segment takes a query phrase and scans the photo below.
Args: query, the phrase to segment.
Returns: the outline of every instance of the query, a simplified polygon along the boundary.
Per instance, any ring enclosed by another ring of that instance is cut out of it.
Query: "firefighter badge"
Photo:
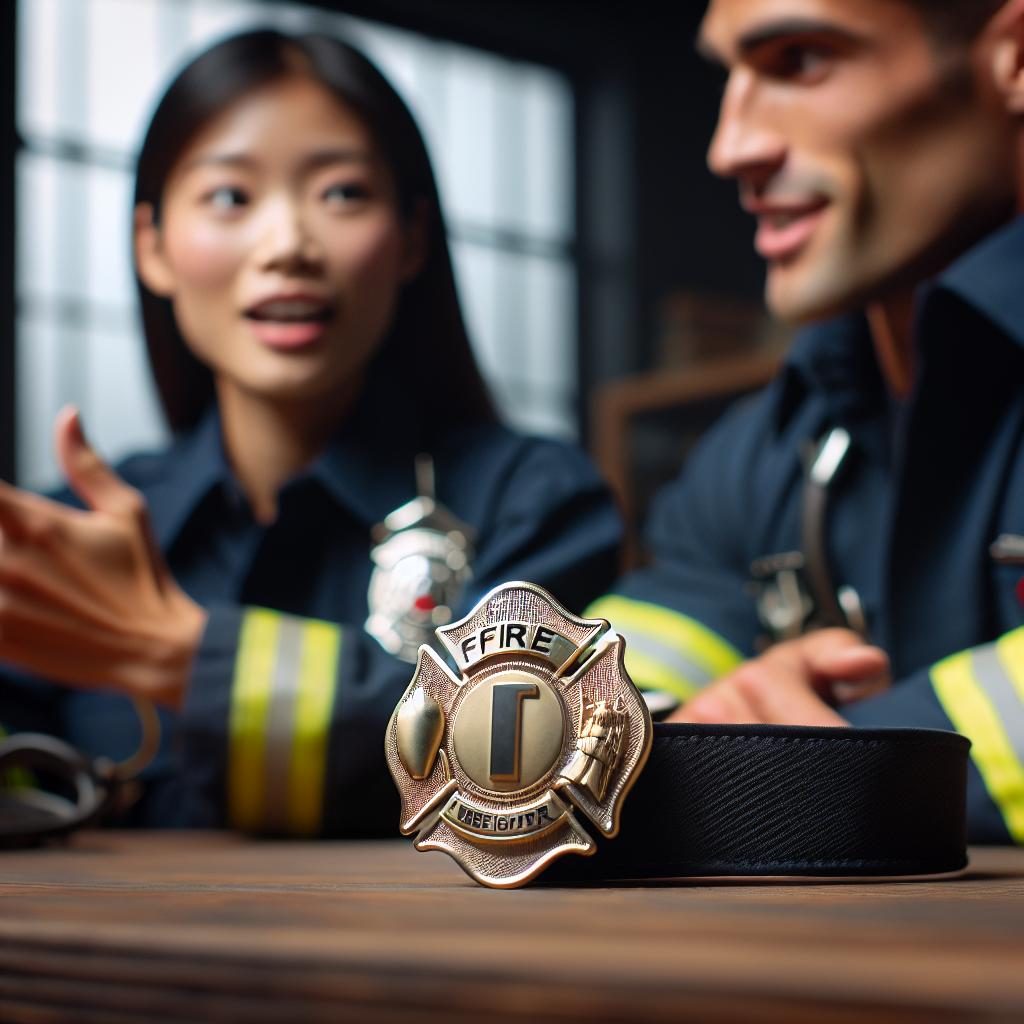
[[[370,554],[374,564],[368,591],[369,614],[364,627],[388,652],[410,663],[416,663],[419,645],[431,642],[436,628],[451,621],[453,611],[472,575],[471,567],[473,531],[435,499],[433,465],[429,456],[420,455],[416,462],[418,496],[392,512],[373,529],[372,537],[377,543]]]
[[[414,677],[390,720],[384,744],[389,767],[401,795],[401,832],[413,834],[416,850],[443,850],[480,884],[500,888],[519,887],[537,876],[552,860],[569,853],[588,855],[597,850],[587,822],[609,838],[617,835],[622,802],[649,756],[653,730],[647,705],[623,669],[624,640],[604,621],[573,617],[539,586],[519,582],[503,584],[485,597],[466,618],[438,629],[436,634],[460,671],[457,677],[433,649],[421,645]]]

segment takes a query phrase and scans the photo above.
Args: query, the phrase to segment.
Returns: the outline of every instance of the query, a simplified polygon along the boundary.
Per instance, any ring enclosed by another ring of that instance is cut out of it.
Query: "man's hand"
[[[89,510],[79,511],[0,482],[0,659],[47,678],[80,688],[104,687],[178,708],[183,702],[190,667],[206,621],[206,612],[186,595],[172,577],[153,540],[146,503],[140,493],[120,479],[93,450],[84,437],[76,409],[64,409],[58,416],[55,431],[58,457],[67,480]]]
[[[825,629],[774,646],[759,657],[747,661],[730,674],[715,681],[669,716],[669,722],[746,724],[750,723],[840,726],[848,724],[833,707],[880,692],[889,685],[889,660],[883,650],[866,644],[856,633],[842,629]]]

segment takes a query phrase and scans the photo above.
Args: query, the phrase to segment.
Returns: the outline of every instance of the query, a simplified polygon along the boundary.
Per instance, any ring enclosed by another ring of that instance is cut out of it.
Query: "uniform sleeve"
[[[398,818],[398,799],[384,759],[383,742],[387,721],[412,676],[413,667],[385,652],[358,624],[340,624],[292,616],[261,608],[213,608],[196,662],[181,722],[181,771],[185,773],[192,823],[223,824],[246,830],[297,835],[394,834]],[[466,611],[484,593],[508,579],[528,579],[550,589],[564,603],[577,610],[611,583],[617,562],[621,526],[610,497],[586,458],[565,446],[529,443],[505,466],[478,538],[474,585],[459,613]]]
[[[580,613],[589,602],[608,588],[617,574],[622,536],[621,521],[608,490],[588,458],[577,448],[551,440],[524,439],[510,460],[496,468],[491,508],[486,515],[488,540],[478,550],[475,583],[465,603],[466,612],[493,587],[511,580],[525,580],[545,587],[570,611]]]
[[[765,518],[764,496],[757,497],[756,475],[760,461],[758,442],[762,436],[763,403],[759,406],[746,405],[729,414],[708,436],[689,459],[680,477],[661,491],[652,507],[646,535],[651,564],[622,578],[611,592],[590,605],[587,613],[607,619],[626,639],[625,662],[629,673],[639,688],[660,692],[681,703],[712,680],[727,673],[752,654],[759,629],[754,601],[748,590],[750,551],[757,546],[756,524]]]
[[[1024,625],[1003,635],[995,642],[960,652],[899,682],[879,696],[843,708],[843,714],[854,726],[910,726],[952,729],[968,737],[972,743],[968,782],[968,840],[977,843],[1024,843]]]

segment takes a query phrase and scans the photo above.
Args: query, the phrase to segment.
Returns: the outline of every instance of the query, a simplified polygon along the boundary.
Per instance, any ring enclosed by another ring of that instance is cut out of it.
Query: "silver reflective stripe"
[[[263,827],[271,831],[289,832],[288,806],[289,802],[289,776],[296,716],[296,705],[303,639],[303,628],[301,620],[281,615],[266,727],[264,773]]]
[[[632,632],[627,639],[626,656],[628,661],[630,651],[635,651],[658,663],[696,688],[700,688],[711,682],[716,677],[696,661],[686,656],[678,649],[659,642],[656,638],[646,633]]]
[[[1023,660],[1017,647],[1024,639],[1023,628],[1005,635],[993,646],[958,652],[938,663],[931,670],[932,684],[939,701],[955,729],[972,740],[970,755],[980,774],[989,795],[1004,819],[1011,839],[1024,845],[1024,762],[1022,758],[1021,719],[1024,712],[1024,681],[1016,675]]]
[[[999,656],[996,644],[974,650],[972,660],[975,677],[994,707],[1004,731],[1018,759],[1024,763],[1024,706]]]

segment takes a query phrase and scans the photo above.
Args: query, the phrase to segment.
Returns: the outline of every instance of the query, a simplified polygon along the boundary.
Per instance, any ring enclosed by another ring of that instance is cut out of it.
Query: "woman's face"
[[[314,80],[297,76],[278,81],[242,97],[206,126],[183,152],[166,181],[159,228],[152,225],[152,211],[146,206],[136,212],[136,254],[140,276],[151,290],[170,299],[182,334],[193,353],[214,372],[222,398],[228,388],[271,401],[308,403],[344,394],[358,379],[391,325],[401,286],[419,271],[423,247],[420,227],[407,225],[399,215],[394,178],[363,121]]]

